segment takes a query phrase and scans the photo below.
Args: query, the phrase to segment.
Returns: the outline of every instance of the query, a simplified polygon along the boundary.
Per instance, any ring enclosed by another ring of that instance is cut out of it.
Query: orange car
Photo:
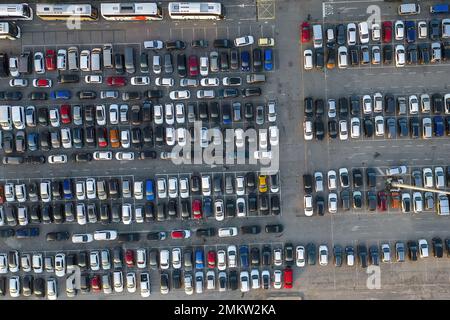
[[[118,148],[120,147],[119,132],[117,129],[110,129],[109,133],[109,137],[112,148]]]
[[[400,207],[400,194],[397,192],[392,192],[391,195],[391,208],[395,209],[399,209]]]
[[[4,198],[4,189],[3,185],[0,185],[0,204],[3,204],[5,199]]]

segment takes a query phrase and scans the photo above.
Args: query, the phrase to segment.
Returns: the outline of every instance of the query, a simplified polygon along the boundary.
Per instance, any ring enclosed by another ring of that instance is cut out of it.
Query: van
[[[117,292],[122,292],[123,290],[123,276],[122,271],[114,271],[113,275],[113,279],[114,291]]]
[[[211,192],[211,177],[209,176],[202,176],[201,182],[202,188],[202,192],[204,196],[210,196]]]
[[[131,47],[126,47],[125,50],[125,69],[127,73],[131,73],[131,74],[135,73],[135,68],[134,49]]]
[[[247,75],[247,79],[246,80],[248,84],[258,83],[262,83],[266,81],[266,76],[263,74],[249,74],[251,75]]]
[[[79,70],[78,63],[78,48],[76,47],[70,47],[68,50],[68,67],[69,71],[77,71]]]
[[[447,4],[436,4],[438,5],[434,5],[430,6],[430,13],[440,14],[445,13],[449,13],[449,5]]]
[[[91,54],[91,71],[98,72],[96,71],[101,71],[101,48],[93,48]]]
[[[105,44],[103,47],[103,64],[104,68],[109,68],[107,69],[113,68],[113,52],[112,45],[110,44]]]
[[[160,74],[162,69],[161,58],[162,57],[158,55],[154,55],[156,56],[153,56],[153,72],[156,74]]]
[[[79,76],[75,74],[62,74],[64,75],[59,75],[57,78],[57,80],[59,84],[70,83],[78,83],[79,81]]]
[[[313,38],[314,48],[321,48],[323,45],[322,25],[313,25]]]
[[[12,107],[7,105],[3,105],[1,106],[0,107],[0,125],[3,131],[4,130],[12,130],[13,126],[12,125],[11,108]]]
[[[31,60],[31,52],[23,52],[19,57],[18,70],[20,74],[31,74],[32,69]]]
[[[412,3],[410,4],[401,4],[398,8],[398,14],[401,15],[415,15],[420,14],[420,5],[418,4]]]
[[[20,130],[21,129],[25,129],[25,114],[24,107],[20,106],[13,106],[12,109],[12,121],[15,128]]]

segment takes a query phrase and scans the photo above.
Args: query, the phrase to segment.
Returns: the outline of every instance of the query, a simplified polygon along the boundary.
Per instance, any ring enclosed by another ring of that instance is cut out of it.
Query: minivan
[[[19,56],[18,69],[19,73],[22,74],[30,74],[32,70],[31,60],[31,53],[29,52],[24,52]]]
[[[126,47],[125,50],[125,68],[126,72],[131,74],[135,73],[135,66],[134,49],[131,47]]]
[[[164,55],[164,69],[166,74],[170,74],[173,73],[172,57],[170,53],[168,53]]]
[[[105,44],[103,47],[103,64],[104,68],[113,68],[113,54],[112,45],[110,44]]]
[[[101,48],[93,48],[91,54],[91,71],[97,72],[95,71],[101,71]]]
[[[68,67],[69,71],[76,71],[79,69],[78,64],[78,48],[76,47],[70,47],[68,50]]]
[[[162,69],[161,58],[162,57],[158,55],[154,55],[153,58],[153,72],[156,74],[160,74]]]
[[[401,4],[398,8],[398,14],[401,15],[415,15],[420,14],[420,4],[410,3],[408,4]]]
[[[313,25],[313,38],[314,48],[321,48],[323,45],[322,25],[317,24],[317,25]]]

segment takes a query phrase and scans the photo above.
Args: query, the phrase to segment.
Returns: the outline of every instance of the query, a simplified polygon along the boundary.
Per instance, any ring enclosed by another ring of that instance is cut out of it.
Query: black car
[[[411,117],[410,120],[410,125],[411,137],[416,139],[420,137],[421,133],[420,134],[421,129],[421,125],[419,119],[416,117]]]
[[[315,244],[312,243],[308,243],[306,246],[306,250],[308,265],[315,265],[316,263],[316,248]]]
[[[6,294],[6,278],[4,277],[0,277],[0,296],[5,296]]]
[[[393,60],[393,50],[392,45],[385,45],[383,48],[383,63],[386,64],[392,64]]]
[[[252,103],[248,102],[244,104],[244,118],[249,122],[254,120],[254,108]]]
[[[146,93],[147,98],[152,99],[158,99],[163,97],[163,91],[161,90],[148,90]]]
[[[365,137],[367,137],[369,138],[373,136],[374,131],[374,127],[373,120],[370,118],[364,118],[363,123],[364,133]]]
[[[344,118],[344,119],[348,117],[349,108],[348,99],[345,97],[340,97],[338,101],[339,113],[340,118]]]
[[[269,213],[269,199],[267,195],[263,194],[262,194],[258,196],[259,200],[259,210],[261,215],[268,215]]]
[[[77,264],[81,271],[83,271],[87,269],[88,259],[87,253],[83,251],[82,251],[78,253],[76,261],[77,261]],[[114,254],[114,264],[116,260],[116,257]],[[114,265],[115,268],[118,268],[116,267],[118,266]],[[113,252],[116,253],[116,250]]]
[[[236,210],[235,201],[232,199],[228,199],[226,200],[225,211],[226,217],[234,217],[236,214]]]
[[[178,75],[183,78],[187,76],[186,61],[186,55],[183,53],[177,55],[177,67]]]
[[[36,297],[41,298],[45,297],[45,280],[42,278],[36,278],[34,279],[33,288],[33,293]]]
[[[409,45],[407,48],[407,63],[410,64],[416,64],[418,61],[418,54],[417,45]]]
[[[206,228],[202,229],[197,229],[196,232],[196,236],[199,237],[210,237],[215,236],[216,233],[216,229],[214,228]]]
[[[431,98],[432,102],[433,112],[436,114],[440,114],[442,113],[444,108],[443,103],[443,96],[440,94],[437,93],[433,94]]]
[[[324,100],[322,99],[316,99],[315,102],[315,112],[317,117],[319,117],[323,116],[325,107],[324,104]]]
[[[313,179],[311,174],[304,174],[303,176],[303,180],[304,192],[307,194],[312,194],[313,188]]]
[[[358,245],[357,248],[357,250],[360,262],[362,268],[367,268],[367,249],[365,245]]]
[[[326,65],[327,69],[331,69],[335,68],[336,64],[336,50],[333,48],[328,48],[327,51],[327,58]]]
[[[272,225],[266,225],[265,230],[266,233],[279,233],[283,232],[283,226],[280,224],[276,224]]]
[[[338,26],[337,24],[336,34],[337,44],[340,46],[342,46],[346,44],[346,34],[347,34],[346,30],[346,26],[343,24],[339,24]]]
[[[228,39],[216,39],[215,41],[214,39],[213,46],[216,48],[231,48],[233,45],[232,41],[231,41]]]
[[[157,153],[154,151],[143,151],[139,153],[139,159],[143,160],[148,159],[156,159],[157,157]]]
[[[114,62],[116,74],[120,74],[118,75],[124,74],[125,70],[124,63],[124,55],[119,53],[116,53],[114,57]]]
[[[169,218],[173,219],[177,217],[178,216],[177,201],[178,200],[172,199],[168,202],[168,212]]]
[[[208,46],[208,41],[206,40],[200,39],[202,40],[194,40],[191,42],[191,46],[195,48],[207,48]]]
[[[418,248],[418,244],[417,241],[408,241],[407,245],[408,245],[409,252],[409,256],[412,261],[416,261],[417,259]]]
[[[165,142],[165,132],[164,127],[160,126],[156,126],[155,129],[154,135],[155,137],[155,141],[158,146],[162,146]]]
[[[73,156],[76,162],[87,162],[92,161],[92,157],[93,158],[91,153],[76,153],[78,154],[73,154]]]
[[[369,168],[368,167],[366,171],[367,179],[367,183],[370,188],[376,187],[376,173],[375,169]]]
[[[140,128],[132,128],[131,133],[131,138],[132,146],[135,148],[142,148],[142,137]]]
[[[336,267],[340,267],[342,266],[343,256],[343,249],[341,246],[337,245],[335,245],[333,249],[334,255],[334,259],[335,265]]]
[[[261,49],[257,48],[253,49],[253,71],[256,72],[260,72],[263,70],[262,61],[262,53]]]
[[[48,108],[39,108],[37,113],[38,115],[38,124],[42,126],[48,126],[48,118],[49,120]]]
[[[236,270],[231,270],[229,273],[228,282],[229,280],[229,288],[234,291],[238,289],[238,274]]]
[[[30,92],[29,99],[32,100],[47,100],[48,98],[47,93],[45,92],[32,92],[31,94]]]
[[[260,226],[256,225],[252,225],[248,226],[242,226],[241,229],[241,233],[244,234],[258,234],[262,231],[261,230]]]
[[[294,248],[292,244],[293,243],[286,243],[284,246],[284,253],[285,263],[288,267],[289,266],[293,265],[294,261]]]
[[[140,233],[120,233],[117,238],[119,242],[138,242],[140,239]]]
[[[325,60],[324,56],[324,52],[322,48],[319,48],[315,50],[315,67],[320,70],[323,70],[324,68],[324,64],[325,64],[324,60]]]
[[[218,102],[213,101],[215,102],[210,102],[209,107],[209,112],[210,122],[214,122],[219,123],[220,121],[220,111]]]
[[[142,52],[140,56],[140,69],[141,73],[147,73],[149,72],[148,57],[147,53],[143,52]]]
[[[233,49],[230,53],[230,66],[232,70],[237,70],[239,67],[239,53],[238,51]]]
[[[440,39],[441,35],[441,23],[439,19],[432,19],[429,23],[429,36],[432,41],[435,41]]]
[[[274,215],[279,215],[280,213],[280,201],[279,196],[275,194],[271,196],[271,214]]]
[[[353,46],[352,46],[350,47],[349,48],[349,52],[350,64],[353,66],[359,65],[359,51],[357,47]]]
[[[370,257],[370,258],[372,265],[374,265],[378,266],[379,264],[379,254],[378,247],[374,245],[372,247],[371,245],[369,249]]]
[[[320,119],[316,119],[314,123],[314,125],[315,135],[316,139],[320,141],[324,139],[325,133],[325,129],[323,121]]]
[[[338,124],[336,120],[329,120],[328,123],[328,137],[331,139],[336,139],[338,134]]]
[[[255,212],[256,212],[258,208],[257,201],[257,197],[255,193],[250,193],[248,197],[248,210],[253,216]],[[241,207],[241,206],[242,205],[238,206]]]
[[[51,232],[47,233],[46,238],[47,241],[64,241],[69,239],[69,233],[67,232],[61,231],[63,232]]]
[[[228,71],[229,69],[229,61],[227,52],[223,51],[221,51],[219,57],[219,63],[220,71]]]
[[[316,195],[315,199],[316,211],[319,214],[317,215],[323,216],[325,212],[325,199],[320,195]]]
[[[398,122],[399,132],[400,137],[408,137],[409,135],[408,120],[405,118],[398,118]]]
[[[430,56],[430,49],[428,44],[419,44],[418,47],[419,59],[419,63],[422,64],[429,64],[431,59]]]
[[[350,97],[350,112],[352,116],[356,116],[360,114],[361,107],[360,104],[360,98],[357,96],[354,95]]]
[[[353,169],[352,173],[353,177],[353,184],[354,188],[358,188],[363,186],[364,182],[363,183],[363,178],[362,171],[359,169]]]
[[[444,247],[443,246],[443,242],[441,238],[435,237],[432,239],[433,251],[434,257],[438,258],[442,258],[443,256]]]
[[[14,237],[15,233],[14,229],[8,228],[6,229],[0,229],[0,238],[7,238]]]
[[[388,114],[395,114],[396,106],[395,99],[393,95],[391,94],[386,94],[385,97],[385,113]]]
[[[219,89],[218,92],[218,97],[221,98],[229,98],[238,97],[239,95],[239,90],[235,88],[227,88],[223,89]],[[201,117],[201,112],[200,115]]]
[[[148,233],[146,238],[148,239],[146,240],[152,240],[150,241],[157,240],[162,240],[166,239],[167,235],[166,232],[150,232],[152,233]]]
[[[168,50],[183,50],[187,47],[186,46],[184,42],[180,40],[175,40],[177,41],[170,41],[166,42],[165,47]]]

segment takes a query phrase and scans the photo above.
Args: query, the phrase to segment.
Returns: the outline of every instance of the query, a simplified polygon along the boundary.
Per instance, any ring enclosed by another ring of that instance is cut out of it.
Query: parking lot
[[[227,19],[221,22],[177,22],[166,20],[149,24],[99,21],[82,24],[81,30],[67,30],[64,23],[52,22],[44,24],[38,19],[21,23],[24,37],[18,42],[5,41],[3,51],[11,55],[17,55],[26,50],[41,51],[78,46],[79,50],[101,47],[105,43],[113,43],[115,51],[122,52],[126,46],[133,46],[137,59],[141,52],[154,53],[143,48],[143,41],[153,39],[190,41],[202,38],[210,41],[222,38],[232,39],[236,37],[251,34],[256,38],[271,37],[275,39],[273,70],[263,72],[267,78],[260,97],[229,99],[215,99],[220,105],[251,101],[255,107],[272,99],[277,101],[277,123],[280,139],[280,185],[281,215],[225,219],[220,223],[211,218],[202,222],[181,220],[125,225],[121,223],[104,227],[119,231],[145,233],[159,231],[252,225],[282,224],[285,230],[279,234],[260,233],[223,239],[216,237],[195,237],[183,240],[169,238],[163,241],[149,241],[143,238],[140,242],[122,244],[123,249],[189,247],[217,248],[227,245],[280,245],[289,242],[295,245],[326,244],[331,253],[335,244],[344,246],[364,243],[368,246],[389,243],[392,251],[396,241],[427,239],[430,246],[432,237],[448,238],[449,218],[430,212],[419,214],[404,214],[397,211],[369,212],[365,210],[309,217],[304,216],[302,174],[341,168],[385,168],[405,164],[409,168],[447,166],[450,147],[447,137],[436,137],[428,140],[404,138],[391,139],[385,138],[339,140],[305,141],[303,131],[304,112],[303,105],[305,97],[328,99],[379,92],[405,96],[412,94],[450,92],[447,71],[449,64],[407,66],[400,68],[384,65],[308,72],[303,69],[303,51],[307,46],[299,42],[299,26],[311,14],[311,23],[332,24],[363,21],[367,16],[367,7],[372,4],[380,5],[382,19],[397,21],[397,3],[373,2],[321,2],[309,0],[294,1],[238,1],[227,1]],[[284,298],[325,299],[393,299],[406,298],[437,299],[448,298],[449,261],[444,252],[444,258],[438,259],[432,257],[401,263],[381,264],[381,288],[372,290],[367,287],[368,274],[357,262],[355,267],[335,267],[331,257],[328,266],[294,267],[294,290],[251,290],[243,295],[239,290],[222,292],[216,290],[188,296],[180,289],[163,296],[159,292],[159,271],[151,271],[152,299],[263,299]],[[259,170],[257,165],[209,165],[199,164],[176,166],[166,160],[155,159],[142,161],[94,161],[87,163],[0,166],[2,182],[50,179],[100,177],[125,177],[142,180],[151,177],[189,176],[193,173],[226,175]],[[72,233],[92,233],[102,227],[92,224],[80,225],[73,223],[40,225],[40,237],[35,240],[7,238],[0,245],[0,253],[9,251],[53,253],[111,248],[117,245],[101,246],[96,242],[79,245],[69,242],[44,242],[46,232],[65,231]],[[75,299],[140,299],[139,293],[131,294],[125,293],[106,296],[102,294],[79,294]],[[77,98],[75,92],[83,90],[107,90],[105,84],[96,88],[81,81],[70,89],[74,97],[68,104],[86,104]],[[202,55],[213,50],[211,44],[207,50],[187,47],[185,54]],[[244,80],[246,73],[238,70],[220,73],[218,77],[239,76]],[[164,90],[162,104],[169,102],[168,93],[178,87],[178,77],[174,76],[177,86]],[[59,280],[59,299],[66,299],[64,282]],[[426,3],[418,19],[430,19]],[[118,91],[146,91],[136,87],[125,86]],[[96,99],[87,101],[92,105],[113,103]],[[380,172],[376,191],[381,190],[384,182]],[[244,127],[249,123],[243,122],[232,123],[231,128]],[[35,106],[61,105],[48,100]],[[30,86],[22,91],[25,96],[36,90]],[[169,151],[168,146],[156,147],[157,151]],[[101,74],[105,77],[114,74],[110,69]],[[56,80],[57,72],[44,75]],[[38,89],[47,91],[64,88],[58,85],[50,89]],[[150,70],[151,83],[157,77]],[[191,88],[191,95],[203,88]],[[10,90],[5,83],[0,90]],[[29,105],[26,99],[18,104]],[[80,72],[80,77],[90,73]],[[131,130],[132,126],[122,126]],[[53,150],[49,154],[59,153]]]

